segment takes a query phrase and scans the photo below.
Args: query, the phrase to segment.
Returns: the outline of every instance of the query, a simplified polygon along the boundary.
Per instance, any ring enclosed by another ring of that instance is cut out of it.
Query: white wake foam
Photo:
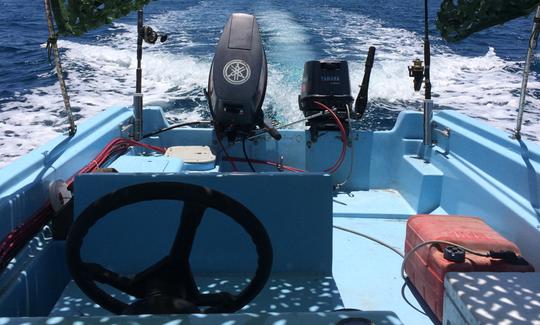
[[[365,55],[370,44],[377,47],[376,61],[372,71],[370,98],[384,107],[397,110],[419,109],[423,96],[413,91],[407,68],[415,57],[422,57],[422,36],[411,31],[388,27],[375,19],[329,7],[320,8],[318,12],[325,19],[311,19],[300,23],[292,14],[258,2],[254,9],[263,34],[269,63],[269,76],[267,94],[264,109],[267,114],[283,123],[298,119],[303,115],[296,107],[304,61],[323,58],[346,58],[350,60],[352,88],[355,93],[363,75]],[[198,7],[158,14],[148,17],[153,26],[171,33],[171,40],[163,46],[146,48],[143,63],[143,85],[146,104],[165,104],[169,118],[193,120],[207,115],[202,90],[206,86],[212,55],[206,48],[215,43],[224,21],[204,21],[205,11],[212,7],[212,2],[202,1]],[[522,63],[500,59],[492,48],[484,56],[470,57],[461,55],[442,45],[433,46],[432,73],[434,101],[438,105],[452,108],[506,130],[514,128],[521,79],[520,70]],[[71,101],[79,123],[112,105],[130,105],[135,83],[135,26],[124,24],[114,24],[107,34],[92,44],[82,44],[72,41],[60,41]],[[48,86],[32,89],[18,100],[3,104],[0,113],[0,167],[67,129],[58,84]],[[528,138],[537,140],[540,132],[540,98],[529,95],[523,130]],[[531,94],[540,87],[537,76],[533,75],[529,83]],[[192,103],[189,110],[171,106],[185,101]],[[53,67],[39,78],[51,78]],[[312,44],[314,35],[319,35],[321,44]]]
[[[261,8],[261,11],[256,13],[257,19],[265,41],[265,48],[269,65],[267,96],[264,106],[267,111],[271,108],[276,122],[285,123],[299,119],[303,116],[298,107],[297,95],[299,95],[304,62],[315,59],[316,55],[313,51],[306,28],[297,22],[290,13],[274,9]]]
[[[59,47],[65,49],[64,61],[64,69],[67,73],[67,83],[73,109],[78,119],[77,123],[82,123],[87,118],[113,105],[130,105],[134,91],[136,62],[133,51],[118,49],[108,46],[86,45],[68,41],[59,41]],[[4,132],[0,133],[0,150],[3,156],[0,160],[0,166],[58,135],[67,125],[63,111],[63,103],[58,84],[34,89],[21,100],[7,103],[0,115]],[[146,105],[161,104],[182,99],[203,98],[202,87],[206,84],[210,63],[204,60],[199,60],[189,56],[150,52],[145,55],[143,66],[143,74],[144,100]],[[192,119],[199,118],[203,106],[188,112],[182,111],[179,117]]]
[[[412,90],[412,81],[408,74],[407,68],[415,57],[422,58],[423,36],[403,29],[386,27],[380,22],[371,18],[333,8],[328,8],[325,17],[332,21],[317,29],[321,36],[327,40],[328,46],[327,55],[347,58],[361,52],[359,59],[351,63],[351,77],[353,85],[358,85],[363,75],[365,57],[368,47],[372,45],[377,47],[376,62],[373,68],[370,89],[371,100],[400,104],[395,109],[419,109],[423,95]],[[519,90],[521,86],[521,76],[522,62],[507,61],[497,56],[494,49],[490,48],[483,56],[471,57],[458,54],[445,45],[432,46],[431,78],[435,105],[458,110],[467,115],[486,121],[492,125],[505,130],[514,130],[519,100]],[[540,98],[534,93],[540,86],[539,77],[533,73],[529,81],[529,91],[527,99],[527,111],[523,128],[524,135],[532,140],[540,141]]]

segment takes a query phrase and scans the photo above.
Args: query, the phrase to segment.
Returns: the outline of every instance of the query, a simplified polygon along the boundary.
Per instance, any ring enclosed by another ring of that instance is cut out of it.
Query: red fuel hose
[[[54,213],[52,209],[51,205],[48,201],[33,217],[21,225],[13,229],[0,243],[0,271],[4,269],[12,259],[20,250],[39,230],[43,228],[50,219]],[[160,147],[150,145],[128,139],[120,138],[116,138],[109,142],[99,154],[89,163],[79,171],[76,175],[91,172],[99,167],[109,158],[112,153],[125,152],[131,146],[136,146],[141,147],[161,153],[165,153],[165,149]],[[65,183],[70,186],[74,179],[75,175]]]
[[[4,269],[11,260],[28,241],[49,221],[53,214],[52,207],[48,201],[46,205],[39,210],[36,215],[21,225],[13,229],[0,243],[0,271]],[[90,173],[98,168],[114,153],[124,152],[131,146],[136,146],[141,147],[164,154],[166,149],[123,138],[116,138],[109,142],[99,154],[76,174]],[[343,143],[342,150],[338,159],[332,166],[323,171],[333,173],[337,171],[343,162],[346,155],[347,145],[347,137],[345,129],[338,117],[330,108],[322,103],[315,101],[314,103],[330,113],[336,122],[340,131]],[[280,164],[275,162],[251,159],[251,163],[264,164],[292,172],[305,172],[305,170]],[[225,154],[225,160],[230,161],[234,171],[238,171],[233,161],[246,162],[248,161],[242,158],[230,157],[226,151],[221,141],[218,136],[218,141]],[[66,181],[68,186],[72,185],[75,175]]]
[[[230,161],[231,165],[233,169],[233,171],[237,172],[238,170],[233,160],[231,160],[229,155],[227,151],[220,138],[220,135],[218,134],[216,134],[216,137],[219,144],[225,156],[226,160]]]
[[[347,147],[347,137],[346,133],[345,128],[338,117],[333,110],[332,110],[326,105],[318,101],[314,101],[315,105],[316,104],[331,114],[335,121],[340,131],[342,139],[342,149],[339,157],[335,164],[329,168],[323,171],[333,173],[337,171],[345,159]]]
[[[300,169],[293,167],[279,164],[279,163],[274,162],[270,161],[266,161],[253,159],[249,159],[250,162],[258,164],[264,164],[272,166],[281,169],[293,172],[305,172],[305,170]],[[243,162],[247,162],[248,160],[244,158],[232,157],[227,157],[224,159],[231,161]]]
[[[330,167],[324,170],[324,172],[335,173],[339,169],[343,162],[345,158],[347,149],[347,136],[345,128],[339,118],[332,109],[331,109],[326,105],[318,101],[314,101],[315,105],[316,104],[331,114],[335,121],[340,131],[342,142],[342,149],[339,157],[337,161]],[[260,164],[264,164],[280,168],[284,170],[295,172],[305,172],[305,170],[293,167],[287,166],[282,165],[275,162],[252,159],[250,157],[249,162]],[[233,162],[235,161],[240,162],[248,162],[248,160],[243,158],[233,157],[229,156],[225,151],[225,158],[223,159],[230,161],[234,166],[236,172],[236,167]],[[221,148],[224,150],[223,146],[220,141]]]

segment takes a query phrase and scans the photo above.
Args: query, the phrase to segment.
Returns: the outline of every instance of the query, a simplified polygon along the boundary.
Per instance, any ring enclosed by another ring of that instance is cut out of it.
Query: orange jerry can
[[[533,272],[534,268],[524,260],[512,261],[489,257],[480,256],[466,253],[464,260],[456,262],[445,258],[444,249],[449,245],[425,245],[411,255],[405,266],[405,271],[410,281],[437,317],[442,321],[444,292],[444,279],[447,272]],[[484,222],[481,218],[449,215],[418,215],[408,218],[405,245],[405,254],[421,243],[434,240],[440,240],[452,242],[472,250],[484,252],[493,252],[510,251],[519,256],[520,252],[518,247],[498,233]]]

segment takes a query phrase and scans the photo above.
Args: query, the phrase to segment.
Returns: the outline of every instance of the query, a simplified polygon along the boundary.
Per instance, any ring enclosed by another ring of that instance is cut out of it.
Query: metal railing
[[[521,130],[523,122],[523,116],[525,104],[525,100],[527,88],[528,79],[530,71],[531,64],[537,44],[538,37],[540,32],[540,6],[538,6],[534,20],[533,27],[531,35],[529,42],[528,51],[525,64],[521,88],[519,106],[516,125],[516,128],[514,132],[514,137],[519,140],[521,137]]]

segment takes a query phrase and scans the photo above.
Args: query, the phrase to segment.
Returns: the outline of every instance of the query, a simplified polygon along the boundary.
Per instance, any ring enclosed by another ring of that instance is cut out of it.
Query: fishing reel
[[[408,67],[409,74],[410,75],[408,76],[413,78],[414,88],[415,91],[420,91],[424,77],[424,69],[423,62],[419,59],[418,58],[413,61],[413,65]]]
[[[153,30],[151,26],[143,26],[141,31],[141,35],[144,41],[150,44],[155,44],[159,38],[159,42],[164,43],[168,38],[168,34],[162,34]]]
[[[133,97],[134,118],[133,123],[133,131],[132,138],[137,141],[142,138],[143,122],[143,105],[142,82],[142,66],[143,42],[154,44],[159,40],[162,44],[168,39],[168,35],[157,32],[149,26],[143,25],[143,10],[138,10],[137,27],[137,58],[136,81],[135,93]]]

